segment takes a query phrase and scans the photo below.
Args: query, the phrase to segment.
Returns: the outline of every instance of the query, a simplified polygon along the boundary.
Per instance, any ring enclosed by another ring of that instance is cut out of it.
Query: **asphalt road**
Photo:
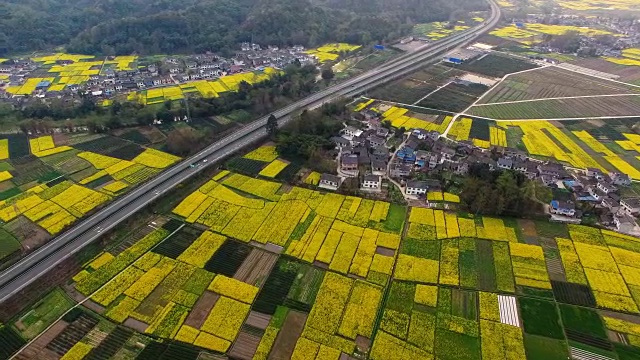
[[[178,164],[163,172],[153,179],[121,197],[24,258],[0,274],[0,303],[4,302],[51,269],[95,240],[101,235],[178,184],[185,181],[209,165],[235,152],[264,136],[267,117],[263,117],[249,124]],[[442,54],[458,46],[468,43],[496,25],[500,17],[500,10],[493,0],[489,0],[493,15],[478,27],[470,29],[435,43],[426,45],[416,50],[368,72],[326,89],[278,110],[273,113],[279,120],[279,125],[283,125],[290,120],[289,115],[304,109],[313,109],[338,98],[356,94],[412,71],[440,58]]]

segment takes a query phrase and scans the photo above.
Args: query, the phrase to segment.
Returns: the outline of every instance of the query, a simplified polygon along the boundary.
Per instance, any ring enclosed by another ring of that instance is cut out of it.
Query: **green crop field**
[[[237,358],[240,347],[255,359],[283,358],[316,359],[321,353],[338,360],[342,353],[377,360],[398,359],[566,359],[571,351],[582,351],[590,357],[601,355],[616,359],[633,359],[640,349],[634,342],[640,335],[640,326],[632,321],[640,312],[640,290],[633,277],[640,269],[638,239],[602,229],[529,220],[472,215],[335,194],[221,170],[178,201],[171,214],[159,214],[114,237],[113,245],[83,264],[64,289],[89,297],[91,312],[82,306],[63,317],[69,330],[46,341],[66,352],[90,355],[105,351],[113,358],[138,358],[159,357],[191,359],[222,353]],[[72,305],[59,288],[39,302],[16,315],[11,325],[29,340]],[[272,159],[278,155],[266,146],[255,151],[250,157]],[[107,336],[99,345],[92,341],[95,326]],[[52,186],[44,195],[60,189]],[[253,339],[251,348],[244,341]]]

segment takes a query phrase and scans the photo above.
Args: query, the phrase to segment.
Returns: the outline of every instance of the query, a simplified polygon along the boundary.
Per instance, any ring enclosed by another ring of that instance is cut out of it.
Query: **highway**
[[[266,135],[265,128],[268,117],[265,116],[247,125],[189,158],[164,171],[154,178],[117,199],[27,256],[0,274],[0,303],[4,302],[60,263],[79,251],[98,237],[153,201],[178,184],[187,180],[209,165],[218,161]],[[425,45],[414,51],[403,55],[375,69],[311,95],[272,113],[279,119],[279,127],[291,120],[290,114],[306,109],[312,109],[344,96],[351,96],[381,84],[394,78],[410,72],[438,59],[446,52],[461,45],[467,44],[496,25],[501,17],[500,10],[494,0],[489,0],[491,8],[491,17],[477,27],[469,29],[434,43]]]

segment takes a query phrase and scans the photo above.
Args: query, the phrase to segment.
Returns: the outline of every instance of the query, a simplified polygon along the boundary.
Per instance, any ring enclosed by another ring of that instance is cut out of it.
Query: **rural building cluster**
[[[301,46],[282,48],[271,46],[264,48],[257,44],[243,43],[237,53],[231,58],[226,58],[210,53],[184,56],[168,56],[157,60],[153,58],[147,59],[135,56],[125,57],[129,61],[123,62],[120,57],[107,57],[101,60],[96,60],[91,56],[83,56],[60,54],[39,58],[2,59],[0,66],[0,97],[10,102],[19,103],[33,99],[76,98],[81,94],[88,94],[98,102],[114,98],[117,96],[147,90],[179,86],[183,88],[189,83],[216,80],[229,75],[264,71],[269,68],[276,69],[283,69],[288,65],[298,61],[301,65],[318,63],[318,57],[309,53]],[[220,92],[234,90],[235,83],[216,88]],[[208,98],[206,93],[201,95]]]
[[[435,174],[450,173],[460,176],[468,175],[470,167],[480,164],[490,171],[514,171],[549,188],[566,190],[553,193],[563,195],[550,201],[545,207],[552,221],[579,224],[583,213],[576,205],[583,203],[605,211],[598,220],[600,224],[624,233],[638,233],[637,218],[640,214],[640,197],[621,197],[617,188],[631,186],[631,177],[618,171],[606,173],[597,168],[575,169],[553,161],[543,161],[530,156],[524,151],[510,147],[494,146],[484,148],[476,146],[470,141],[454,141],[442,137],[439,132],[420,129],[408,129],[398,141],[396,129],[381,121],[381,115],[372,110],[363,110],[354,114],[353,119],[358,121],[358,126],[348,125],[336,136],[331,139],[338,153],[337,175],[326,173],[321,175],[319,187],[336,191],[345,179],[357,178],[361,190],[367,192],[381,192],[386,181],[399,185],[406,199],[426,201],[427,206],[440,206],[436,203],[429,204],[428,192],[442,192],[442,183],[433,178]]]

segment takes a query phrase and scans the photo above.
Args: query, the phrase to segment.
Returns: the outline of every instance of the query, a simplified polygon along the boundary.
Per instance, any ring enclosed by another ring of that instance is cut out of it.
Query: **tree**
[[[193,128],[185,127],[172,130],[168,134],[166,143],[168,148],[170,152],[181,155],[187,155],[190,151],[194,149],[199,140],[197,133]]]
[[[323,69],[321,73],[321,77],[327,82],[331,81],[334,77],[335,75],[331,67],[326,67],[328,68]]]
[[[271,114],[268,119],[267,121],[266,128],[267,133],[270,138],[275,139],[276,136],[278,132],[278,121],[275,115]]]

